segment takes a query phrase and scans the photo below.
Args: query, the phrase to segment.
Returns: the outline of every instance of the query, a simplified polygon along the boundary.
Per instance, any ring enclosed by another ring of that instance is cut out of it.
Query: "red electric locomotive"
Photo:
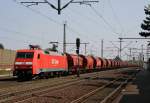
[[[68,66],[67,57],[66,55],[62,55],[55,52],[44,52],[43,50],[39,49],[25,49],[21,50],[18,50],[16,56],[15,62],[14,65],[14,69],[13,74],[19,78],[31,78],[32,76],[41,75],[46,72],[49,73],[53,72],[54,73],[59,72],[63,72],[68,71]]]

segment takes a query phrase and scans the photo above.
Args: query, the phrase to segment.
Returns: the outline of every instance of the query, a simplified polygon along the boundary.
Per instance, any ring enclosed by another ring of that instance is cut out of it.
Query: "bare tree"
[[[4,49],[4,47],[2,43],[0,43],[0,49]]]

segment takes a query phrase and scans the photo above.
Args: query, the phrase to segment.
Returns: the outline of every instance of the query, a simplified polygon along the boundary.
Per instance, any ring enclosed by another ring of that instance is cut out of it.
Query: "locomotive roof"
[[[57,52],[51,51],[46,51],[39,49],[41,50],[37,49],[19,49],[21,50],[17,50],[17,52],[39,52],[44,54],[55,55],[62,55],[62,54]]]
[[[46,54],[53,55],[62,55],[62,54],[57,52],[51,51],[42,51]]]

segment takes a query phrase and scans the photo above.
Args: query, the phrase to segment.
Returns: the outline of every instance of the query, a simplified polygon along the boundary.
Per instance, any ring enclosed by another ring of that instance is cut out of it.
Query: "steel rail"
[[[112,92],[104,99],[99,103],[112,103],[112,102],[120,93],[123,88],[127,85],[129,81],[134,79],[136,78],[131,77],[129,78],[123,83],[122,83]]]
[[[5,102],[9,103],[12,103],[12,101],[18,102],[21,101],[31,98],[33,97],[31,96],[43,94],[47,92],[48,91],[52,91],[57,90],[62,88],[67,87],[69,86],[80,82],[84,80],[82,79],[80,80],[75,80],[71,81],[73,80],[65,82],[56,84],[54,85],[47,86],[43,86],[38,88],[31,89],[26,91],[20,91],[12,93],[4,94],[5,95],[0,95],[0,103],[7,103]]]
[[[114,80],[109,83],[106,84],[88,93],[75,100],[74,100],[70,103],[81,103],[91,96],[92,95],[93,95],[99,91],[102,90],[108,86],[112,84],[119,79],[121,78],[118,78]]]
[[[117,80],[122,79],[122,77],[121,78],[116,78],[116,79],[110,82],[111,82],[106,84],[106,85],[104,85],[80,97],[81,97],[75,100],[74,100],[71,103],[85,103],[88,100],[89,97],[91,97],[93,95],[96,94],[98,91],[101,91],[104,90],[107,87],[110,86],[111,84],[115,84]],[[126,83],[127,84],[129,80],[132,78],[128,78],[124,82],[119,84],[119,86],[118,85],[114,92],[116,93],[116,92],[121,91],[123,86],[124,87]],[[103,101],[102,103],[108,103]],[[114,93],[111,96],[114,95]],[[124,79],[124,78],[123,78]],[[101,103],[101,102],[100,103]]]

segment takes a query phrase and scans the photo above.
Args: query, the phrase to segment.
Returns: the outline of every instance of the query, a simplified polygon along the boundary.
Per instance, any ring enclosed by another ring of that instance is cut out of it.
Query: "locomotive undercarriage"
[[[32,75],[32,69],[23,69],[19,70],[15,70],[13,73],[14,76],[17,76],[17,78],[19,81],[22,80],[31,80],[33,76]]]

